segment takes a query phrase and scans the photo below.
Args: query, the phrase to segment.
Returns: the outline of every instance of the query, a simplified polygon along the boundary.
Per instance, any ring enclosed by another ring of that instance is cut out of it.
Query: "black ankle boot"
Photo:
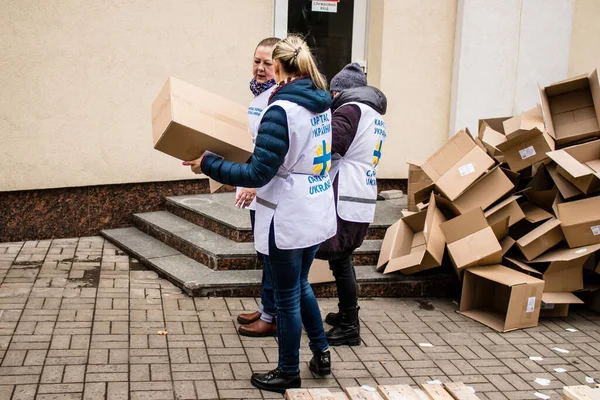
[[[342,345],[357,346],[361,344],[360,333],[360,327],[358,317],[358,307],[351,309],[340,310],[340,322],[338,326],[336,326],[327,332],[327,339],[330,346],[338,346]]]
[[[318,375],[323,376],[331,374],[331,363],[330,352],[328,349],[327,351],[314,353],[312,358],[309,364],[310,371]]]
[[[293,374],[285,374],[277,368],[266,373],[254,373],[251,378],[251,384],[255,387],[264,390],[284,394],[287,389],[300,388],[301,386],[301,379],[299,373]]]
[[[325,322],[330,325],[335,327],[339,325],[339,313],[335,313],[331,312],[333,313],[328,313],[325,319]]]

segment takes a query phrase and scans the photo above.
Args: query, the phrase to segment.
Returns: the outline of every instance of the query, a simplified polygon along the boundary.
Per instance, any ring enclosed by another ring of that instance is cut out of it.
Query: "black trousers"
[[[329,260],[329,266],[335,278],[335,282],[337,287],[339,302],[339,310],[350,309],[357,307],[357,288],[355,270],[352,261],[352,252],[347,252],[349,253],[340,254],[340,257]]]

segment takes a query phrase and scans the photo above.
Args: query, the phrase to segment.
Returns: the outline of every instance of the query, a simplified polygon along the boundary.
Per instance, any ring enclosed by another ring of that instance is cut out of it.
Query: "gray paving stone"
[[[116,241],[130,252],[140,258],[150,259],[181,254],[177,251],[156,239],[155,239],[134,228],[122,228],[120,229],[106,230],[101,233],[112,240]]]

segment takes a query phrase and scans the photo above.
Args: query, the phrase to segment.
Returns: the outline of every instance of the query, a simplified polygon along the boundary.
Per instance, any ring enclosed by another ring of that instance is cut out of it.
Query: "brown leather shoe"
[[[238,329],[239,334],[243,336],[256,337],[262,337],[273,336],[277,333],[276,323],[269,323],[259,318],[258,320],[248,325],[241,325]]]
[[[245,325],[250,324],[260,319],[261,315],[261,312],[257,311],[256,312],[243,314],[239,314],[237,318],[238,323]]]

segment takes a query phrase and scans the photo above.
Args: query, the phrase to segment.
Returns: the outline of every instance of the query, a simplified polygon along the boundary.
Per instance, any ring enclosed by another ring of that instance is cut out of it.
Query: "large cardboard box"
[[[528,131],[518,131],[512,134],[507,141],[496,146],[502,153],[505,161],[513,171],[521,171],[531,166],[548,158],[547,152],[554,150],[554,144],[552,138],[536,127]]]
[[[577,247],[600,243],[600,196],[580,200],[558,204],[558,217],[560,220],[563,233],[570,247]]]
[[[548,170],[548,166],[543,163],[541,163],[525,191],[524,194],[531,203],[549,212],[552,212],[552,205],[556,197],[558,191],[555,186],[555,184]],[[552,166],[556,167],[553,163]]]
[[[470,318],[501,332],[536,326],[538,322],[544,286],[544,281],[500,265],[470,268],[465,271],[462,289],[462,296],[460,304],[460,313]]]
[[[315,259],[314,260],[309,270],[308,281],[310,284],[325,283],[334,282],[335,278],[332,272],[329,267],[329,262],[325,260]]]
[[[488,265],[500,263],[502,259],[502,248],[492,228],[489,226],[481,208],[477,208],[441,224],[440,228],[445,236],[449,254],[453,264],[458,271],[467,268],[480,265]]]
[[[547,153],[549,157],[556,162],[558,172],[572,184],[585,194],[596,192],[600,190],[600,140],[594,141]]]
[[[517,240],[517,246],[528,261],[530,261],[542,254],[559,243],[565,238],[561,229],[561,222],[553,217]]]
[[[508,228],[509,228],[526,217],[517,201],[522,196],[514,195],[485,210],[484,215],[499,241],[508,236]]]
[[[426,174],[421,167],[424,162],[414,161],[408,161],[409,170],[408,171],[408,183],[407,206],[408,210],[414,212],[418,211],[417,206],[418,203],[415,199],[415,193],[433,184],[432,180]]]
[[[459,215],[478,207],[485,209],[489,207],[514,189],[514,185],[506,175],[503,169],[496,167],[485,174],[472,185],[462,194],[452,202]]]
[[[544,87],[540,87],[540,97],[545,125],[548,132],[555,140],[558,147],[586,139],[600,136],[600,87],[598,71],[594,70],[589,76],[585,75],[575,77]]]
[[[445,247],[444,237],[439,227],[446,219],[442,213],[437,207],[433,193],[427,209],[404,217],[387,229],[383,242],[377,265],[377,270],[386,273],[398,271],[404,274],[410,274],[437,267],[441,265]]]
[[[582,192],[567,179],[559,173],[557,165],[553,163],[546,166],[546,169],[548,172],[560,194],[565,200],[567,200],[582,194]]]
[[[223,157],[229,161],[242,163],[247,161],[253,152],[253,145],[251,137],[248,131],[247,112],[247,107],[172,77],[167,81],[152,104],[152,125],[154,148],[162,152],[184,161],[194,160],[203,155],[205,151],[210,151]]]
[[[494,160],[482,149],[477,145],[469,133],[464,131],[460,131],[446,143],[446,145],[429,158],[422,166],[423,170],[434,183],[438,190],[451,201],[453,201],[460,196],[463,192],[489,169],[495,164]]]

